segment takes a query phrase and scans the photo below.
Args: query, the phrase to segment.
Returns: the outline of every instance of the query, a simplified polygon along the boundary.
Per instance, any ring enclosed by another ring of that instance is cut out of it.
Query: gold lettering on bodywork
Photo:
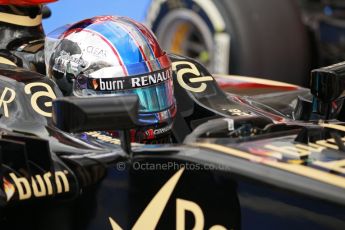
[[[70,189],[67,177],[66,177],[65,173],[61,172],[56,172],[55,175],[55,180],[57,188],[57,193],[68,192],[70,191]],[[62,185],[63,183],[63,187],[62,189]],[[63,190],[64,187],[64,192]]]
[[[86,134],[98,139],[102,141],[107,142],[109,143],[118,145],[121,144],[119,139],[114,138],[110,136],[104,135],[99,132],[95,131],[91,132],[86,132]]]
[[[209,230],[228,230],[226,228],[220,225],[214,225],[216,226],[212,226]]]
[[[157,228],[157,225],[162,214],[178,182],[184,171],[184,169],[181,169],[173,175],[163,186],[153,198],[147,206],[136,222],[132,229],[133,230],[148,229],[152,230]],[[185,229],[185,215],[186,211],[190,212],[195,216],[195,221],[194,230],[202,230],[204,227],[204,223],[205,221],[203,212],[200,206],[194,202],[181,199],[176,199],[176,229],[178,230]],[[119,224],[115,222],[113,218],[109,217],[110,224],[113,230],[122,230]],[[226,228],[220,225],[215,225],[208,230],[226,230]]]
[[[32,184],[33,192],[36,197],[42,197],[46,195],[46,190],[44,182],[41,176],[37,175],[34,177],[32,177]]]
[[[112,230],[124,230],[110,217],[109,216],[110,225],[111,223]]]
[[[55,182],[56,186],[56,194],[66,193],[70,191],[70,187],[67,176],[68,172],[67,171],[63,172],[58,172],[53,173],[53,176],[51,172],[48,172],[43,175],[36,175],[31,177],[31,181],[24,177],[18,177],[13,173],[9,174],[15,186],[18,193],[19,200],[24,200],[28,199],[32,197],[42,197],[50,195],[53,195],[53,187],[52,182]],[[8,197],[8,201],[12,196]],[[6,190],[5,192],[7,195],[8,193]]]
[[[162,214],[177,184],[185,169],[181,169],[175,173],[173,177],[168,180],[150,202],[140,216],[131,230],[150,229],[155,229]],[[110,217],[109,219],[113,230],[118,230],[123,229]]]
[[[43,177],[46,184],[47,185],[48,195],[52,195],[53,193],[53,188],[50,179],[52,175],[49,171],[48,173],[44,174]]]
[[[5,117],[9,117],[8,105],[14,101],[16,94],[14,90],[6,87],[5,88],[1,95],[0,100],[0,108],[3,108],[4,114]],[[6,100],[5,101],[5,97],[9,94],[10,95],[8,99]]]
[[[228,112],[229,112],[231,116],[250,116],[250,114],[246,112],[244,112],[238,109],[229,109]]]
[[[42,82],[33,82],[35,83],[30,83],[26,85],[24,89],[26,94],[31,94],[31,88],[36,87],[43,87],[48,91],[40,91],[33,94],[31,98],[31,104],[33,109],[38,113],[43,116],[48,117],[52,117],[52,113],[43,111],[38,105],[38,99],[41,97],[47,97],[51,99],[52,99],[51,101],[44,103],[44,106],[48,107],[52,107],[52,101],[53,100],[56,99],[56,96],[53,90],[50,85],[47,84]]]
[[[32,194],[31,190],[30,185],[27,179],[23,177],[22,178],[18,178],[14,173],[11,173],[9,174],[17,189],[18,191],[20,201],[21,200],[29,199],[32,195]]]
[[[200,72],[194,64],[190,62],[186,61],[180,61],[176,62],[172,62],[172,69],[177,72],[177,80],[180,85],[185,89],[192,92],[196,93],[200,93],[205,91],[207,87],[207,85],[205,82],[209,81],[213,81],[213,77],[209,76],[201,76]],[[192,83],[201,83],[199,87],[192,87],[187,84],[184,78],[186,74],[193,74],[195,77],[188,79]],[[177,71],[177,66],[179,66],[180,65],[187,65],[191,68],[182,68],[178,70]]]
[[[155,229],[171,195],[184,171],[184,169],[181,169],[171,178],[164,185],[151,201],[147,206],[136,222],[132,229],[132,230],[149,229]]]
[[[205,223],[204,216],[202,210],[199,205],[193,202],[181,199],[177,199],[176,202],[176,229],[179,230],[185,230],[185,223],[186,223],[185,219],[185,215],[187,211],[192,213],[194,217],[195,221],[195,223],[193,229],[196,230],[200,230],[204,229],[204,221]]]

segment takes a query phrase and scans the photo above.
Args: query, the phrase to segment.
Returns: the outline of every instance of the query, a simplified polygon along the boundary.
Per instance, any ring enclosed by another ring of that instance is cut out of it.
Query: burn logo
[[[114,80],[108,81],[100,79],[99,82],[101,92],[102,91],[108,91],[123,90],[124,88],[124,80]]]
[[[4,184],[4,189],[7,197],[7,201],[11,200],[15,194],[18,194],[18,200],[26,200],[36,196],[36,198],[50,196],[55,194],[59,194],[66,193],[70,191],[70,187],[67,176],[69,172],[65,171],[63,172],[59,171],[54,173],[48,172],[42,175],[36,175],[31,177],[31,180],[29,180],[25,177],[17,177],[15,173],[10,173],[9,176],[12,182],[7,178],[3,178]],[[56,190],[54,194],[53,187],[54,183]]]
[[[158,71],[148,74],[142,75],[132,76],[112,78],[88,78],[88,88],[99,91],[115,91],[128,90],[135,89],[143,87],[147,87],[160,84],[172,79],[172,73],[171,69],[166,69]]]

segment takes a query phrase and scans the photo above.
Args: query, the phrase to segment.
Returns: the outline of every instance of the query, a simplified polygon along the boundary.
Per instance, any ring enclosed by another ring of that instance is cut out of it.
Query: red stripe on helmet
[[[166,54],[165,54],[159,58],[158,59],[158,60],[160,63],[162,67],[163,68],[167,68],[171,67],[171,62],[169,56]]]
[[[163,55],[164,55],[164,53],[160,47],[160,46],[157,41],[157,40],[151,31],[147,29],[144,25],[129,18],[125,18],[132,23],[138,27],[138,28],[143,34],[146,38],[148,40],[149,44],[154,52],[155,56],[155,57],[159,57]]]
[[[130,35],[137,46],[139,48],[140,52],[142,55],[150,71],[153,71],[153,68],[150,62],[150,61],[146,55],[142,47],[139,42],[135,39],[135,37],[131,31],[127,29],[125,25],[124,25],[120,27],[122,28],[122,29],[129,33],[129,35]]]

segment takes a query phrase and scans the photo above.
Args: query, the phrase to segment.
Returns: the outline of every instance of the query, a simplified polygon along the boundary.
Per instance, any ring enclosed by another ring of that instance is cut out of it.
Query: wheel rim
[[[215,48],[214,45],[214,39],[209,27],[201,17],[193,11],[186,9],[181,9],[170,12],[161,22],[156,33],[158,39],[162,47],[166,50],[173,53],[187,56],[198,60],[211,70],[213,70],[214,65],[213,58]]]

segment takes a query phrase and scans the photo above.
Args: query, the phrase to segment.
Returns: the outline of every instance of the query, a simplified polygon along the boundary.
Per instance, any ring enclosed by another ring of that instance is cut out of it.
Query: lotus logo
[[[132,230],[142,230],[140,229],[152,230],[156,229],[157,225],[168,202],[178,182],[184,171],[184,169],[181,169],[170,178],[165,184],[158,192],[147,206],[138,219],[132,228]],[[203,212],[199,205],[191,201],[180,199],[176,199],[176,229],[181,230],[185,230],[185,215],[187,211],[193,214],[195,219],[194,230],[200,230],[204,229],[204,224],[205,220]],[[122,230],[119,224],[117,224],[115,220],[110,217],[109,216],[109,220],[113,230]],[[212,230],[226,230],[226,228],[220,225],[215,225],[209,229]]]
[[[213,77],[209,76],[202,76],[196,65],[190,62],[186,61],[177,61],[172,64],[172,68],[175,72],[176,70],[177,79],[178,83],[185,89],[192,92],[196,93],[200,93],[204,92],[207,88],[207,82],[214,81]],[[198,87],[192,86],[191,87],[190,83],[198,83],[199,85]],[[187,66],[190,68],[177,68],[180,66]],[[189,76],[191,76],[187,82],[185,78]]]

